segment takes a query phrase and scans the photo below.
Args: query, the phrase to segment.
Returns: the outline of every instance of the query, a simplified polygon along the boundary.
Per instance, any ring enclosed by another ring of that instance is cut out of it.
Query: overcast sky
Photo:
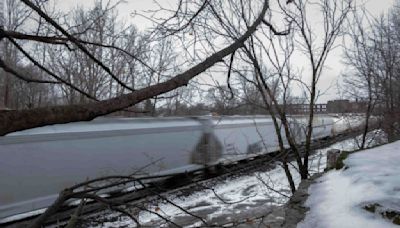
[[[318,102],[324,103],[329,100],[341,97],[341,93],[337,86],[337,82],[340,81],[340,74],[345,71],[345,65],[343,64],[342,51],[339,47],[331,52],[327,60],[325,69],[323,75],[323,79],[318,83],[318,88],[321,92],[325,92],[324,95],[319,98]],[[125,21],[134,23],[139,29],[145,29],[151,25],[147,20],[139,17],[132,17],[131,14],[136,11],[142,11],[155,9],[158,7],[153,0],[126,0],[124,4],[123,2],[118,8],[120,18]],[[371,0],[367,1],[363,0],[359,0],[358,3],[366,3],[366,8],[372,15],[377,16],[386,12],[393,4],[394,0]],[[57,4],[57,8],[67,11],[75,7],[88,7],[94,4],[94,0],[58,0]],[[172,9],[176,8],[177,0],[159,0],[158,2]],[[304,60],[300,58],[296,58],[295,61],[299,61],[300,66],[300,61],[304,63]],[[296,62],[292,63],[296,65]]]
[[[139,28],[144,28],[150,24],[145,20],[138,18],[134,18],[130,17],[130,14],[135,11],[151,10],[157,8],[157,6],[153,0],[127,0],[118,7],[121,17],[122,17],[128,20],[132,20]],[[389,7],[393,4],[394,0],[358,0],[358,2],[362,2],[366,3],[366,7],[372,14],[377,15],[381,14],[382,12],[386,12]],[[94,0],[57,0],[57,7],[67,10],[71,9],[74,7],[88,7],[94,4]],[[171,8],[176,8],[177,0],[158,0],[158,2]]]

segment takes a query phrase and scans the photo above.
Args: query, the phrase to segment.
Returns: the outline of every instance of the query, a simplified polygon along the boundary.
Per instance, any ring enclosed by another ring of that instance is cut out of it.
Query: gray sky
[[[340,83],[341,73],[345,71],[345,65],[343,64],[342,51],[340,47],[331,51],[326,62],[326,67],[317,88],[325,94],[319,98],[318,102],[324,103],[329,100],[341,97],[341,93],[337,86],[338,80]],[[133,23],[140,29],[145,29],[151,25],[151,23],[144,19],[139,17],[132,17],[131,14],[136,11],[142,11],[155,9],[158,7],[153,0],[127,0],[117,8],[118,9],[121,20]],[[357,3],[366,3],[366,8],[372,15],[377,16],[386,12],[393,4],[395,0],[358,0]],[[57,9],[69,10],[75,7],[88,7],[94,4],[94,0],[58,0],[56,4]],[[168,8],[174,9],[178,0],[159,0],[159,2]],[[304,62],[304,58],[298,57],[291,63],[301,66]],[[298,60],[298,63],[294,62]]]
[[[340,78],[341,73],[345,71],[345,66],[342,54],[343,53],[341,48],[337,48],[330,53],[326,62],[326,69],[323,75],[323,80],[320,81],[319,87],[322,92],[327,90],[326,95],[321,97],[320,102],[325,102],[332,99],[339,98],[341,95],[341,91],[337,88],[336,84],[339,79],[340,84],[341,76]],[[371,0],[367,1],[357,1],[366,3],[366,8],[372,15],[377,16],[388,11],[388,10],[393,4],[396,0]],[[342,39],[339,40],[341,43]]]

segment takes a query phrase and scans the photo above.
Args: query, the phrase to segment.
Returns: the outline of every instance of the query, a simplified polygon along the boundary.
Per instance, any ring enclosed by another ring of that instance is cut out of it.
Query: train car
[[[54,201],[60,191],[65,188],[88,179],[115,174],[127,175],[137,172],[137,174],[155,174],[178,173],[200,169],[205,165],[234,161],[258,154],[276,151],[278,147],[277,139],[272,120],[264,116],[253,117],[243,116],[228,117],[165,118],[100,118],[92,121],[49,126],[16,132],[0,138],[0,220],[13,215],[47,207]],[[315,120],[314,138],[331,135],[332,123],[332,117],[326,116],[317,116]],[[298,140],[305,136],[302,129],[306,119],[302,117],[292,117],[293,130],[299,130]]]

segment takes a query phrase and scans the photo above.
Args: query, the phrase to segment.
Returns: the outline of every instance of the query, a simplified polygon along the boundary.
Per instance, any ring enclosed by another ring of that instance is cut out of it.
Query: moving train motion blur
[[[88,179],[114,174],[127,175],[134,173],[145,175],[179,173],[199,169],[206,165],[230,162],[246,158],[250,156],[277,151],[278,143],[272,120],[265,116],[234,116],[232,117],[151,118],[101,118],[88,122],[74,123],[49,126],[12,133],[0,139],[0,220],[13,215],[47,207],[54,201],[60,191],[65,188]],[[314,122],[313,137],[320,138],[332,135],[334,124],[333,117],[326,115],[317,115]],[[292,119],[293,130],[298,129],[297,140],[302,140],[304,136],[301,125],[306,122],[304,117],[295,115]]]

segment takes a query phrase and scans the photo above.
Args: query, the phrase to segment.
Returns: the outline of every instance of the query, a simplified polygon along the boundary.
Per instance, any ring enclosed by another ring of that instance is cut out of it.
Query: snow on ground
[[[369,212],[363,208],[365,205],[377,203],[391,210],[400,212],[400,141],[353,154],[352,154],[344,161],[348,169],[330,171],[309,188],[310,195],[305,205],[311,208],[304,221],[299,224],[298,228],[318,227],[329,228],[363,227],[364,228],[398,227],[381,217],[380,215]]]
[[[288,196],[291,195],[284,171],[279,165],[273,164],[274,168],[267,170],[257,171],[243,176],[229,178],[221,182],[209,184],[205,190],[197,191],[187,196],[173,195],[168,195],[167,198],[177,205],[204,219],[208,222],[221,224],[231,221],[264,215],[280,208],[288,201]],[[156,212],[165,217],[181,225],[187,227],[199,225],[200,220],[189,215],[170,203],[161,201],[152,205],[148,205],[147,208],[150,212],[143,211],[139,213],[139,220],[142,225],[155,226],[161,226],[166,224],[157,215],[151,212]],[[315,173],[322,172],[326,166],[326,152],[330,149],[337,149],[349,151],[357,149],[355,139],[350,139],[335,144],[325,149],[318,150],[310,159],[310,172]],[[92,227],[135,227],[135,223],[126,217],[122,217],[117,220],[111,218],[118,216],[118,214],[113,213],[104,215],[112,221],[98,224],[92,224]],[[300,178],[294,167],[290,167],[297,186],[300,182]],[[277,219],[283,219],[281,214],[276,214]]]

